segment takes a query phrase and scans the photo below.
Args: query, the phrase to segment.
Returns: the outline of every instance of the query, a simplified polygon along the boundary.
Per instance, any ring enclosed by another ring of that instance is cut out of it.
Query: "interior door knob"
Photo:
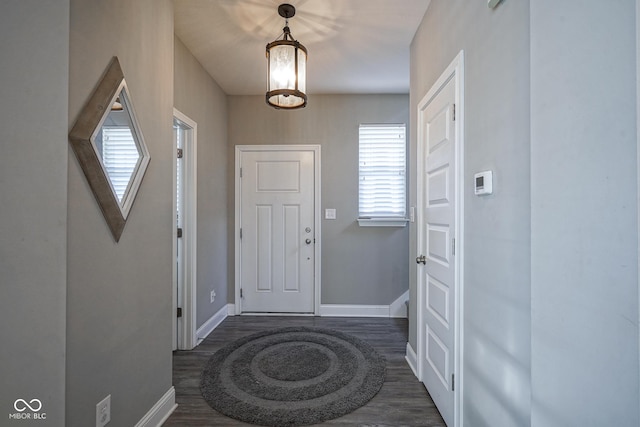
[[[419,264],[426,264],[426,257],[423,255],[421,255],[416,258],[416,263]]]

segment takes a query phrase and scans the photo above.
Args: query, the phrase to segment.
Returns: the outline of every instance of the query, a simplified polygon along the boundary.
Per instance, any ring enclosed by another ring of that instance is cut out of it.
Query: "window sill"
[[[359,218],[357,219],[359,226],[364,227],[405,227],[407,222],[410,221],[406,218],[386,218],[383,217],[379,218]]]

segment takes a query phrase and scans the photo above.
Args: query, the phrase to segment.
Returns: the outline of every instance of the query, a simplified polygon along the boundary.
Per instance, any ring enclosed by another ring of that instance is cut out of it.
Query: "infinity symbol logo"
[[[20,412],[24,412],[28,408],[33,412],[37,412],[41,410],[42,404],[39,399],[33,399],[28,402],[23,399],[17,399],[14,403],[14,407],[16,411]]]

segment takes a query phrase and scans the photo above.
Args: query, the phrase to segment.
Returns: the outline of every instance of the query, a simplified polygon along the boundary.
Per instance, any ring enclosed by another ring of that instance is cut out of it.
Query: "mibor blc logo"
[[[9,420],[46,420],[46,412],[40,412],[42,409],[42,402],[38,399],[32,399],[28,401],[24,399],[20,398],[15,401],[13,407],[16,412],[9,414]]]

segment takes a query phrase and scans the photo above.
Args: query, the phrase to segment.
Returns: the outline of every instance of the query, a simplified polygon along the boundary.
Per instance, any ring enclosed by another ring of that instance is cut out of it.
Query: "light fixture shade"
[[[306,72],[307,50],[303,45],[294,40],[288,40],[279,40],[268,44],[266,48],[266,53],[268,64],[268,68],[266,102],[270,105],[276,108],[287,109],[295,109],[305,107],[307,103],[306,86]]]

